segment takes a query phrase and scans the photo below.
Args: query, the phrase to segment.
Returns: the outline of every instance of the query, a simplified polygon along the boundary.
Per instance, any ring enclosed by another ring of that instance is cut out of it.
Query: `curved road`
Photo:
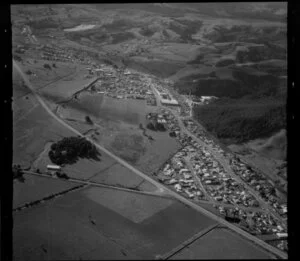
[[[239,234],[243,236],[261,246],[272,253],[282,258],[287,259],[287,254],[272,246],[252,235],[228,222],[187,199],[171,190],[160,183],[154,180],[147,175],[143,173],[109,151],[105,148],[91,140],[90,138],[86,137],[87,139],[99,149],[114,159],[122,165],[129,169],[136,174],[142,177],[146,180],[157,186],[160,190],[168,193],[181,202],[200,212],[214,220],[224,225]],[[32,91],[36,98],[44,108],[50,115],[64,126],[77,135],[84,137],[81,133],[69,125],[54,114],[35,90],[17,63],[13,59],[13,65],[20,74],[24,80],[28,87]]]

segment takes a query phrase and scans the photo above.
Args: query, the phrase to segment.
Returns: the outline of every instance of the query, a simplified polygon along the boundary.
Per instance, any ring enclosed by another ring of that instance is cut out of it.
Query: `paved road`
[[[91,139],[86,138],[99,149],[136,174],[142,177],[146,180],[157,186],[160,190],[168,193],[181,202],[200,212],[214,220],[226,226],[237,233],[260,245],[270,252],[275,254],[282,258],[287,259],[287,254],[272,246],[239,228],[233,225],[222,218],[219,217],[176,193],[163,185],[135,168],[122,159],[118,157],[100,145],[96,143]],[[77,135],[84,137],[80,132],[75,129],[59,118],[51,111],[39,95],[35,90],[17,63],[13,60],[13,65],[18,71],[24,80],[27,85],[32,91],[36,98],[44,108],[50,115],[64,126]]]
[[[191,172],[195,181],[196,181],[203,192],[206,198],[209,199],[210,202],[216,203],[216,201],[211,197],[202,184],[202,183],[199,177],[195,174],[194,169],[190,162],[190,158],[189,157],[185,157],[187,158],[184,158],[186,164],[188,168]]]

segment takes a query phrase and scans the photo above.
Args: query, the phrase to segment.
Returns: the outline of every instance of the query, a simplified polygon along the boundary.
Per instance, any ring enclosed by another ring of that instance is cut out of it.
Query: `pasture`
[[[135,165],[139,169],[144,172],[148,174],[158,170],[167,160],[181,148],[181,146],[177,140],[169,136],[168,131],[164,132],[158,132],[147,130],[147,134],[152,136],[154,140],[150,141],[144,137],[145,143],[145,147],[146,149],[143,155],[141,155],[139,159]]]
[[[57,179],[42,177],[32,175],[28,174],[23,174],[25,179],[24,183],[14,179],[13,188],[13,208],[16,208],[33,201],[39,200],[47,196],[69,189],[73,187],[78,186],[78,184]]]
[[[106,120],[118,122],[119,121],[123,121],[130,124],[137,125],[145,119],[146,103],[144,100],[136,100],[116,99],[98,94],[92,94],[84,93],[80,95],[79,100],[72,100],[65,104],[65,109],[61,110],[62,115],[66,118],[74,118],[76,119],[84,117],[84,115],[89,115],[97,119],[102,120]]]
[[[30,71],[36,74],[36,76],[32,75],[28,76],[30,80],[37,89],[43,88],[45,85],[50,86],[50,84],[59,81],[64,77],[73,75],[76,71],[77,65],[72,64],[68,63],[62,63],[54,61],[27,59],[28,62],[23,64],[24,65],[20,64],[20,66],[24,72]],[[49,64],[52,70],[43,68],[44,64]],[[54,63],[56,64],[56,68],[52,67]]]
[[[157,254],[163,254],[169,251],[198,232],[213,224],[212,220],[174,200],[152,196],[141,195],[134,193],[92,187],[79,191],[69,193],[46,204],[22,211],[14,214],[14,228],[13,232],[14,244],[14,260],[51,259],[127,259],[154,259]]]
[[[32,109],[29,113],[20,118],[14,122],[13,131],[13,163],[27,166],[32,164],[37,157],[43,150],[46,143],[55,141],[63,137],[70,136],[74,134],[67,129],[50,116],[49,117],[48,113],[39,105]]]
[[[114,164],[108,168],[102,171],[97,175],[91,179],[91,181],[109,185],[124,187],[129,188],[136,188],[143,191],[154,191],[158,188],[151,183],[145,180],[141,177],[137,175],[130,170],[123,166],[117,163],[115,164]]]
[[[78,160],[75,164],[63,166],[63,170],[69,177],[86,180],[89,179],[94,176],[98,173],[108,168],[116,163],[113,159],[102,152],[101,152],[100,161],[96,161],[87,159],[82,159]]]
[[[228,229],[220,228],[216,228],[201,237],[190,245],[179,252],[170,258],[171,259],[224,259],[225,256],[228,259],[273,259],[274,257],[270,254],[258,246],[257,246]]]

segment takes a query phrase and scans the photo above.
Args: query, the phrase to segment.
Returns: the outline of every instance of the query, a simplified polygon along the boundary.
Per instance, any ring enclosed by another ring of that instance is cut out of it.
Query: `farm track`
[[[171,196],[167,194],[165,195],[160,192],[162,191],[153,192],[141,191],[136,188],[138,186],[133,187],[126,187],[121,185],[115,186],[102,183],[95,182],[88,180],[84,180],[72,178],[67,179],[69,180],[64,180],[71,182],[89,186],[95,186],[103,188],[113,189],[123,191],[139,194],[147,195],[152,196],[156,196],[166,198],[170,198]],[[53,179],[57,179],[60,180],[58,177],[52,176],[45,174],[38,173],[30,171],[24,171],[24,173],[37,176]],[[137,186],[141,185],[145,180],[144,180]]]
[[[162,192],[164,191],[171,195],[178,200],[183,203],[200,212],[214,220],[220,223],[225,225],[231,229],[239,234],[261,246],[270,252],[284,259],[287,259],[287,254],[261,240],[254,236],[253,236],[241,229],[203,208],[171,190],[168,188],[135,168],[122,159],[118,157],[106,149],[89,138],[86,138],[99,149],[107,154],[124,166],[133,172],[147,180],[159,188]],[[81,133],[69,125],[52,112],[39,95],[34,89],[29,81],[26,76],[16,62],[13,59],[13,65],[18,71],[28,86],[32,91],[36,98],[49,114],[59,122],[74,133],[79,136],[84,137]]]

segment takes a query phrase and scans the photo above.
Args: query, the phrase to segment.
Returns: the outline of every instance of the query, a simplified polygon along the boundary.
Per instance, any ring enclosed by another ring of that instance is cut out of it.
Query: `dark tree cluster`
[[[51,70],[51,66],[48,64],[46,63],[42,66],[45,68]]]
[[[86,116],[85,119],[87,123],[92,125],[93,123],[93,122],[89,116]]]
[[[22,182],[24,182],[23,172],[20,166],[21,165],[13,165],[13,179],[17,179]]]
[[[147,124],[147,128],[154,131],[166,131],[166,129],[164,125],[164,124],[153,121],[152,121]]]
[[[48,155],[52,162],[58,165],[73,164],[77,162],[79,158],[85,158],[89,159],[100,160],[99,158],[100,154],[97,150],[95,146],[89,141],[86,138],[78,136],[79,137],[68,137],[64,138],[56,143],[52,144]]]

